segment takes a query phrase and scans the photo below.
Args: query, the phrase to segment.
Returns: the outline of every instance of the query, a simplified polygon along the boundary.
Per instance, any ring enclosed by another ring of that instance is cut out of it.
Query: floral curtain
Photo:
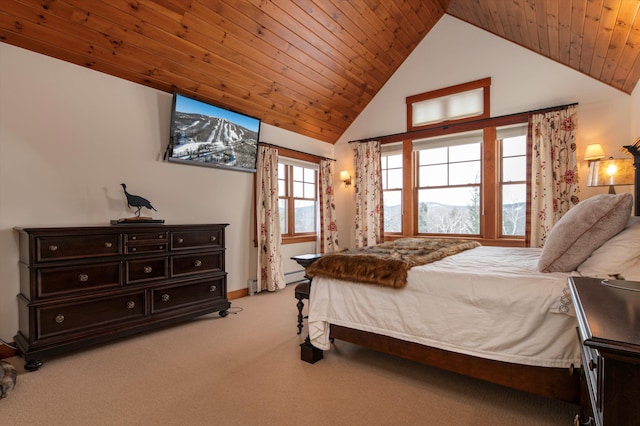
[[[333,180],[334,173],[334,161],[326,159],[320,161],[319,174],[319,186],[320,220],[320,253],[330,253],[339,251],[337,230]]]
[[[273,291],[284,288],[286,284],[284,276],[281,249],[281,238],[278,197],[278,150],[272,147],[260,145],[259,150],[256,177],[257,192],[256,197],[256,213],[258,253],[257,292],[264,290]]]
[[[530,222],[527,245],[531,247],[542,247],[551,228],[568,210],[579,202],[578,193],[578,171],[576,155],[576,143],[577,109],[574,105],[563,109],[545,113],[535,114],[530,117],[530,129],[529,136],[531,140],[531,180],[529,188],[530,194],[529,199],[530,205],[528,217]]]
[[[383,242],[384,235],[382,178],[381,173],[381,145],[379,141],[357,143],[355,149],[355,209],[355,231],[356,247],[366,247]]]

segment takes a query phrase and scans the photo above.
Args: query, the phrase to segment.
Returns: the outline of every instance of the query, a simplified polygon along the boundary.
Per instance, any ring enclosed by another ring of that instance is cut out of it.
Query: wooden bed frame
[[[332,340],[337,339],[410,360],[511,388],[579,405],[580,399],[580,368],[555,368],[524,365],[491,360],[448,351],[369,332],[349,328],[332,324],[330,328],[330,335]],[[308,337],[301,345],[301,360],[314,363],[323,358],[323,351],[313,346]]]
[[[580,367],[556,368],[531,366],[491,360],[443,350],[386,336],[331,324],[330,329],[331,339],[341,340],[382,352],[453,372],[523,391],[576,404],[580,404]],[[640,216],[640,137],[632,145],[623,147],[634,157],[635,178],[634,193],[634,216]],[[323,358],[323,351],[313,346],[308,337],[301,345],[301,359],[307,362],[314,363]]]

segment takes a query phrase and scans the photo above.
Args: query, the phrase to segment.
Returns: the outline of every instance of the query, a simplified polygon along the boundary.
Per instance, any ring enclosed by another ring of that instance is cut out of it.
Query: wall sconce
[[[344,170],[346,171],[341,171],[339,176],[341,181],[344,183],[345,187],[347,187],[351,185],[351,178],[348,171]]]
[[[589,174],[587,184],[588,187],[603,186],[609,186],[609,194],[615,194],[614,185],[633,185],[635,172],[632,159],[614,159],[610,157],[608,160],[592,160],[589,164]]]
[[[599,144],[591,144],[586,147],[586,149],[584,159],[586,161],[591,161],[598,160],[604,158],[605,158],[604,152],[601,145]]]

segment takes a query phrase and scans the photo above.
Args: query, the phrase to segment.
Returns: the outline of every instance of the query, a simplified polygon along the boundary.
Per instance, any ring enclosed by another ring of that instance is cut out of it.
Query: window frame
[[[402,221],[402,235],[385,233],[385,238],[390,240],[395,238],[417,236],[418,223],[417,210],[416,166],[417,162],[413,149],[414,140],[465,132],[475,130],[483,130],[482,159],[481,214],[480,236],[465,235],[465,238],[477,240],[483,244],[519,247],[525,247],[525,237],[502,237],[501,232],[501,220],[500,215],[501,198],[499,192],[499,154],[496,139],[496,128],[509,125],[528,123],[531,111],[490,118],[490,89],[491,77],[475,81],[413,96],[407,98],[407,132],[380,138],[382,144],[402,142],[404,178],[403,182],[402,205],[403,216]],[[452,120],[424,126],[411,126],[412,113],[410,103],[439,96],[446,96],[479,87],[484,87],[484,110],[481,117],[469,117],[458,120]],[[530,179],[530,161],[527,161],[527,187]],[[436,234],[445,238],[451,234]]]
[[[384,157],[399,155],[401,156],[401,164],[400,168],[384,168],[381,163],[381,171],[383,174],[389,170],[394,170],[401,169],[403,177],[403,182],[399,188],[385,189],[383,184],[383,200],[384,198],[384,192],[400,192],[401,208],[400,215],[401,213],[400,224],[400,231],[396,232],[384,232],[385,235],[397,235],[401,236],[403,232],[402,214],[403,202],[404,176],[405,172],[404,161],[402,161],[402,148],[401,146],[396,149],[390,149],[387,151],[383,150],[381,154],[381,160],[383,156]],[[387,216],[385,213],[385,219]],[[384,176],[383,181],[384,183]],[[387,180],[388,183],[388,177]],[[384,204],[383,207],[384,210]]]
[[[289,231],[287,234],[281,233],[281,244],[292,244],[306,242],[313,242],[317,240],[318,236],[318,229],[319,223],[317,215],[319,214],[319,175],[320,159],[312,155],[290,150],[283,148],[279,148],[278,164],[283,164],[287,166],[287,190],[288,194],[293,194],[293,189],[292,170],[293,164],[287,163],[287,159],[300,161],[316,165],[315,176],[315,197],[314,201],[316,214],[315,228],[314,232],[302,233],[296,233],[292,232],[295,228],[295,215],[289,215],[286,220]],[[287,207],[290,212],[294,212],[294,200],[302,198],[287,197]],[[304,167],[303,163],[297,165]]]

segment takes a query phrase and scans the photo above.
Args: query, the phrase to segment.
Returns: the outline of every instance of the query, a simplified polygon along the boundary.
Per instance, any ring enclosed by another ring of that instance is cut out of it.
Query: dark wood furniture
[[[305,275],[305,277],[308,281],[296,285],[294,295],[297,300],[298,318],[298,325],[297,323],[298,330],[297,334],[300,334],[303,327],[303,320],[304,318],[302,313],[304,306],[303,299],[309,299],[311,279]],[[322,254],[304,254],[291,257],[291,259],[297,262],[298,264],[306,269],[310,265],[322,256]]]
[[[44,357],[142,332],[197,316],[218,311],[222,317],[227,315],[230,304],[227,298],[227,274],[225,270],[225,224],[183,225],[137,225],[43,228],[15,228],[19,235],[20,259],[19,330],[14,339],[26,362],[25,369],[36,370],[41,366]]]
[[[341,340],[417,362],[530,393],[576,404],[579,403],[579,373],[577,368],[551,368],[517,364],[491,360],[448,351],[390,337],[347,327],[330,324],[330,338]],[[309,343],[308,347],[303,347],[304,343],[301,347],[301,360],[313,363],[323,358],[323,351],[313,346]]]
[[[578,333],[582,348],[583,370],[581,381],[582,410],[580,423],[609,426],[640,425],[640,343],[640,283],[629,282],[611,283],[628,286],[629,289],[618,288],[603,284],[601,279],[570,277],[569,284],[578,321]]]

